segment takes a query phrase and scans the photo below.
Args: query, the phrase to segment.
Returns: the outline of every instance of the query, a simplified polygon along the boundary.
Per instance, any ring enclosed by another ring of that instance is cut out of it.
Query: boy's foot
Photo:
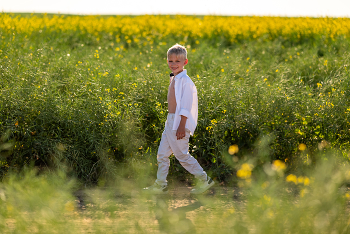
[[[192,189],[190,193],[193,194],[201,194],[208,190],[211,187],[216,183],[208,176],[206,181],[202,181],[198,182],[198,183],[195,188]]]
[[[155,182],[152,186],[147,187],[143,189],[143,191],[149,194],[159,195],[164,194],[168,194],[168,186],[166,185],[160,185]]]

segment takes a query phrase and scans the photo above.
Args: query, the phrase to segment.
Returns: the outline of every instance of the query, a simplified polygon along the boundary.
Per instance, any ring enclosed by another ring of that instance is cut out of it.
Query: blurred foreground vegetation
[[[190,196],[188,188],[181,187],[181,184],[171,184],[169,195],[153,196],[141,193],[141,188],[152,182],[147,167],[141,162],[133,162],[132,166],[144,172],[130,179],[117,175],[109,186],[81,189],[78,182],[66,176],[64,170],[41,172],[39,176],[36,170],[27,168],[19,174],[11,174],[0,184],[0,233],[7,233],[238,233],[242,234],[249,233],[309,233],[349,233],[349,207],[350,193],[348,186],[350,179],[350,165],[340,156],[330,152],[317,160],[313,167],[305,169],[302,173],[290,174],[282,161],[276,160],[271,163],[264,163],[262,170],[256,169],[254,159],[235,162],[239,177],[238,186],[234,187],[216,186],[206,194],[198,196]]]

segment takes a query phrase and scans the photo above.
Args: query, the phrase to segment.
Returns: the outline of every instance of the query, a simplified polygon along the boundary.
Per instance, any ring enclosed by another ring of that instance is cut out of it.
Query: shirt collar
[[[182,72],[175,76],[175,78],[178,78],[179,79],[187,75],[187,71],[185,68]],[[174,76],[174,74],[172,73],[170,73],[170,77]]]

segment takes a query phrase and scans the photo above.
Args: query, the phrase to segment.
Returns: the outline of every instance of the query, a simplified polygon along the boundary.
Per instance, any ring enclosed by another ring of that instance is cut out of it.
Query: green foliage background
[[[0,29],[0,115],[1,149],[0,170],[3,177],[10,171],[20,171],[25,165],[32,164],[43,170],[64,164],[71,175],[86,183],[96,183],[116,173],[123,173],[123,166],[134,160],[149,165],[149,171],[156,171],[156,154],[167,113],[166,95],[168,84],[168,70],[166,62],[166,51],[171,45],[182,42],[188,49],[189,63],[186,67],[199,92],[199,121],[195,134],[191,139],[191,152],[211,175],[219,181],[229,181],[234,172],[225,161],[223,154],[234,143],[239,146],[238,158],[259,155],[261,162],[279,159],[288,163],[293,168],[301,168],[296,159],[302,157],[304,165],[315,163],[314,153],[327,148],[337,149],[347,160],[350,135],[349,111],[350,79],[349,72],[350,42],[346,35],[339,35],[330,39],[325,32],[310,37],[269,35],[254,38],[250,37],[232,42],[224,35],[218,34],[209,38],[191,38],[191,34],[175,34],[146,44],[131,42],[121,33],[117,37],[109,32],[99,31],[97,36],[85,31],[53,31],[44,29],[30,34]],[[188,175],[173,157],[170,178],[186,179]],[[257,152],[259,142],[267,134],[270,138],[267,152]],[[297,147],[303,142],[308,150],[301,155]],[[141,173],[136,170],[132,173],[128,171],[126,176],[132,177],[134,173]]]

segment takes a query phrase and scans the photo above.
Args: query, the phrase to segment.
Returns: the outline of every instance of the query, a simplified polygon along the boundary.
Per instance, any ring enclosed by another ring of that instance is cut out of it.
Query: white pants
[[[160,185],[166,185],[167,183],[166,178],[168,174],[170,163],[169,157],[173,153],[176,158],[185,169],[192,174],[198,179],[203,180],[207,180],[207,175],[206,173],[195,158],[188,153],[189,145],[190,131],[186,128],[186,133],[184,138],[177,141],[176,130],[172,130],[173,126],[174,118],[175,114],[168,114],[167,120],[165,126],[162,136],[157,155],[158,167],[157,178],[156,182]]]

